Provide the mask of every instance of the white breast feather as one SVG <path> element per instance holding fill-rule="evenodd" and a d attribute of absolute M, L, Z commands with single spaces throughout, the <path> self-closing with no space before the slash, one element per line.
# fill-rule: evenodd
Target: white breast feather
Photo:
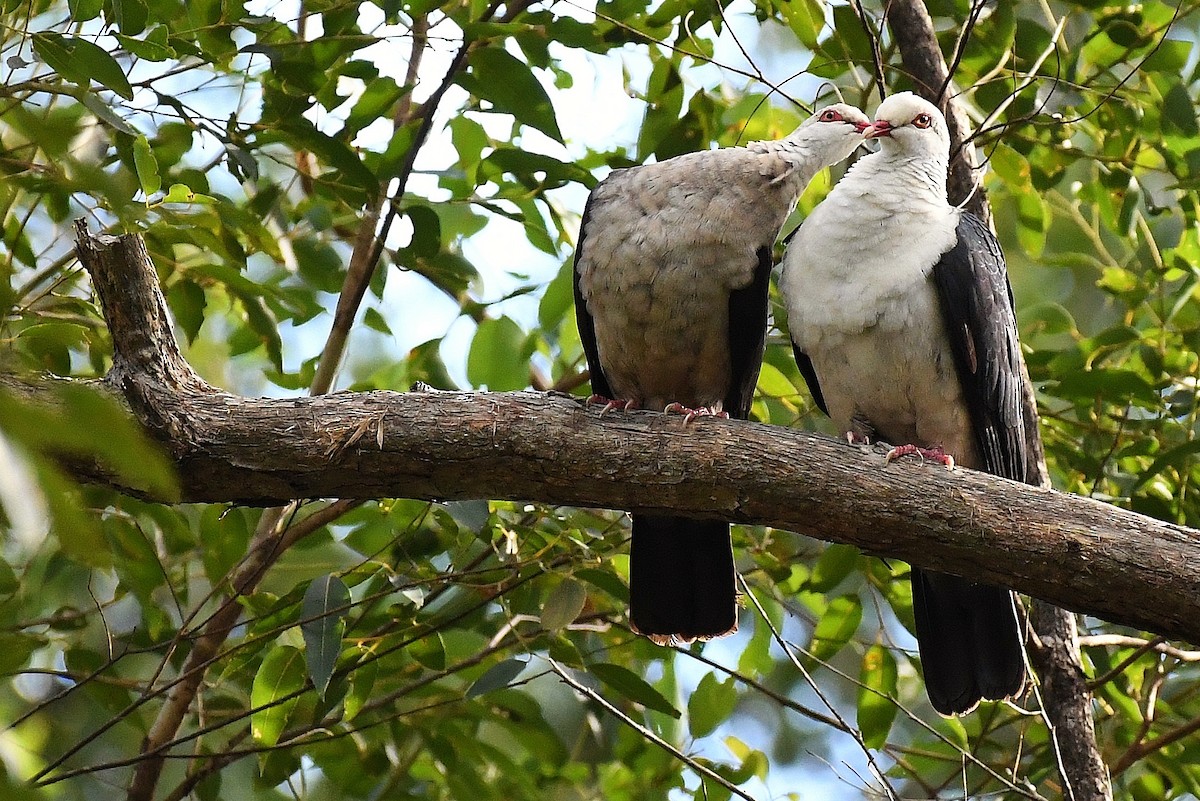
<path fill-rule="evenodd" d="M 958 211 L 928 192 L 928 178 L 919 164 L 888 164 L 886 176 L 880 176 L 877 156 L 863 158 L 809 217 L 787 248 L 781 285 L 787 304 L 789 328 L 794 344 L 811 359 L 832 420 L 845 431 L 853 430 L 858 419 L 869 420 L 879 437 L 895 444 L 941 445 L 968 467 L 978 459 L 930 273 L 942 255 L 955 246 Z"/>

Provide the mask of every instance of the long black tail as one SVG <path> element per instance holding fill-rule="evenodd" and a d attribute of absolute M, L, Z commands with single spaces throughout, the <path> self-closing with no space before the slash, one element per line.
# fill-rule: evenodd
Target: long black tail
<path fill-rule="evenodd" d="M 912 571 L 912 587 L 917 636 L 927 692 L 934 708 L 944 716 L 969 712 L 981 699 L 1000 700 L 1017 696 L 1022 692 L 1026 679 L 1022 634 L 1012 593 L 1005 589 L 949 575 L 924 571 L 914 567 Z"/>
<path fill-rule="evenodd" d="M 660 644 L 676 641 L 684 642 L 715 637 L 733 632 L 737 629 L 736 578 L 728 522 L 635 514 L 632 519 L 630 615 L 634 628 Z"/>

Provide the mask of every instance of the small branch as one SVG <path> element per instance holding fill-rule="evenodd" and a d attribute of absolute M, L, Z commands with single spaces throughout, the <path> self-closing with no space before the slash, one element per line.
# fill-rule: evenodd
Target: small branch
<path fill-rule="evenodd" d="M 128 801 L 151 801 L 165 758 L 165 746 L 173 740 L 193 700 L 208 666 L 236 624 L 243 608 L 236 602 L 239 596 L 253 591 L 268 566 L 293 543 L 333 521 L 355 506 L 357 502 L 342 500 L 283 530 L 275 538 L 259 541 L 232 580 L 234 592 L 224 600 L 221 607 L 206 623 L 202 634 L 194 642 L 180 671 L 181 680 L 174 684 L 142 744 L 141 752 L 150 756 L 137 764 L 127 795 Z M 41 772 L 43 776 L 57 765 L 50 765 Z M 113 722 L 125 719 L 126 715 L 117 715 Z"/>
<path fill-rule="evenodd" d="M 773 639 L 784 652 L 794 667 L 800 672 L 806 683 L 821 701 L 838 724 L 838 728 L 851 736 L 865 756 L 869 768 L 876 781 L 880 783 L 886 797 L 892 801 L 899 801 L 895 791 L 878 765 L 871 750 L 866 744 L 859 730 L 850 726 L 837 710 L 782 636 L 775 625 L 769 618 L 764 609 L 743 576 L 738 575 L 738 579 L 745 597 L 749 598 L 759 615 L 758 619 L 769 627 Z"/>
<path fill-rule="evenodd" d="M 654 744 L 686 764 L 693 770 L 715 782 L 731 793 L 747 801 L 755 801 L 754 798 L 709 767 L 679 750 L 645 726 L 638 723 L 622 712 L 597 692 L 577 681 L 553 659 L 547 657 L 550 666 L 563 682 L 579 693 L 595 702 L 620 721 L 638 733 L 641 737 Z"/>
<path fill-rule="evenodd" d="M 333 320 L 309 393 L 317 396 L 330 391 L 343 358 L 353 322 L 361 305 L 382 254 L 382 245 L 391 224 L 376 234 L 384 201 L 381 193 L 378 198 L 371 199 L 359 222 L 352 252 L 338 297 Z M 425 15 L 414 18 L 411 28 L 412 40 L 405 81 L 408 88 L 415 85 L 427 42 L 428 21 Z M 398 131 L 410 122 L 413 110 L 410 90 L 398 102 L 393 117 L 393 130 Z M 403 176 L 394 197 L 401 197 L 406 189 L 407 176 Z M 422 112 L 428 117 L 432 116 L 438 105 L 425 105 Z M 415 155 L 423 141 L 419 140 L 412 145 L 411 153 Z"/>
<path fill-rule="evenodd" d="M 851 6 L 859 22 L 871 45 L 873 71 L 881 101 L 886 97 L 887 88 L 882 56 L 879 33 L 872 27 L 866 13 L 862 7 L 861 0 L 853 0 Z"/>
<path fill-rule="evenodd" d="M 1112 798 L 1111 779 L 1096 746 L 1091 691 L 1081 666 L 1074 616 L 1043 601 L 1034 600 L 1031 610 L 1032 625 L 1036 635 L 1030 638 L 1029 654 L 1041 683 L 1041 694 L 1046 710 L 1046 716 L 1064 779 L 1064 798 L 1079 801 Z"/>
<path fill-rule="evenodd" d="M 1138 649 L 1144 653 L 1151 651 L 1167 655 L 1181 662 L 1200 662 L 1200 651 L 1180 649 L 1165 642 L 1160 638 L 1148 639 L 1114 634 L 1080 636 L 1080 645 L 1084 647 L 1130 647 Z"/>
<path fill-rule="evenodd" d="M 1196 717 L 1175 729 L 1153 740 L 1139 742 L 1132 746 L 1117 760 L 1112 769 L 1112 774 L 1117 777 L 1136 762 L 1144 757 L 1200 730 L 1200 717 Z"/>

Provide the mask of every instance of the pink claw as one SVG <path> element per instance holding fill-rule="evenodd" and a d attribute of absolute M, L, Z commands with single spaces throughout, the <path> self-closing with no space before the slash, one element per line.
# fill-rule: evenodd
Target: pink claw
<path fill-rule="evenodd" d="M 931 448 L 922 448 L 912 444 L 907 444 L 894 447 L 885 455 L 885 461 L 889 463 L 904 456 L 916 454 L 925 459 L 938 462 L 949 468 L 953 468 L 955 464 L 954 458 L 945 452 L 942 447 L 938 446 Z"/>
<path fill-rule="evenodd" d="M 694 409 L 685 406 L 675 401 L 664 408 L 664 413 L 669 414 L 681 414 L 685 416 L 684 423 L 688 424 L 698 417 L 702 417 L 711 416 L 723 419 L 729 419 L 728 413 L 724 411 L 715 411 L 711 408 L 702 406 Z"/>
<path fill-rule="evenodd" d="M 638 408 L 638 400 L 611 399 L 598 394 L 592 394 L 585 402 L 585 407 L 589 407 L 593 405 L 604 404 L 600 412 L 600 416 L 604 416 L 607 412 L 617 409 L 624 411 L 629 411 Z"/>

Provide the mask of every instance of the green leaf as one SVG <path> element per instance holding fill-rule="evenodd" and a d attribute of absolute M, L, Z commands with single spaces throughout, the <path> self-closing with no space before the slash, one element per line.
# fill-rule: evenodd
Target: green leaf
<path fill-rule="evenodd" d="M 788 25 L 799 40 L 806 48 L 815 49 L 818 45 L 819 35 L 825 24 L 824 10 L 820 0 L 790 0 L 782 3 L 778 6 Z"/>
<path fill-rule="evenodd" d="M 1200 134 L 1200 125 L 1197 121 L 1197 111 L 1195 102 L 1184 85 L 1176 82 L 1167 93 L 1163 100 L 1163 117 L 1169 128 L 1187 137 L 1195 137 Z"/>
<path fill-rule="evenodd" d="M 1147 408 L 1156 408 L 1159 401 L 1158 392 L 1143 376 L 1132 370 L 1122 369 L 1095 368 L 1088 370 L 1078 370 L 1062 375 L 1053 393 L 1064 398 L 1072 398 L 1087 401 L 1097 398 L 1104 398 L 1111 402 L 1138 402 Z"/>
<path fill-rule="evenodd" d="M 621 666 L 609 663 L 596 663 L 589 666 L 588 671 L 608 687 L 629 699 L 651 710 L 661 712 L 677 719 L 681 717 L 681 713 L 655 688 L 631 671 Z"/>
<path fill-rule="evenodd" d="M 797 392 L 796 388 L 778 368 L 768 363 L 763 363 L 757 382 L 757 390 L 764 395 L 774 398 L 784 398 L 794 396 Z"/>
<path fill-rule="evenodd" d="M 1177 75 L 1185 68 L 1189 60 L 1193 45 L 1192 41 L 1170 40 L 1162 40 L 1157 43 L 1154 52 L 1150 54 L 1140 67 L 1145 71 L 1156 72 L 1173 73 Z"/>
<path fill-rule="evenodd" d="M 116 570 L 123 586 L 130 590 L 143 603 L 153 603 L 151 595 L 166 579 L 163 568 L 153 547 L 142 530 L 124 515 L 113 515 L 102 520 L 102 529 L 106 537 Z"/>
<path fill-rule="evenodd" d="M 563 142 L 552 103 L 544 88 L 527 65 L 497 46 L 476 49 L 469 57 L 470 72 L 459 76 L 458 83 L 474 96 L 489 101 L 495 110 L 510 114 L 520 123 L 535 128 L 558 142 Z"/>
<path fill-rule="evenodd" d="M 0 632 L 0 674 L 9 674 L 20 670 L 29 660 L 34 652 L 46 644 L 41 637 L 17 632 Z"/>
<path fill-rule="evenodd" d="M 575 578 L 585 581 L 623 603 L 627 603 L 629 594 L 627 585 L 614 573 L 596 568 L 583 568 L 574 573 Z"/>
<path fill-rule="evenodd" d="M 432 209 L 428 206 L 417 204 L 410 204 L 405 209 L 405 214 L 413 224 L 413 235 L 408 249 L 418 256 L 427 257 L 432 257 L 440 251 L 442 242 L 441 217 Z"/>
<path fill-rule="evenodd" d="M 323 699 L 342 649 L 342 636 L 345 625 L 344 621 L 350 601 L 349 590 L 343 581 L 336 576 L 327 574 L 312 581 L 305 593 L 302 605 L 302 619 L 301 629 L 306 648 L 304 654 L 309 676 L 319 696 Z"/>
<path fill-rule="evenodd" d="M 203 288 L 191 280 L 184 279 L 174 283 L 168 288 L 166 295 L 172 314 L 176 322 L 182 329 L 188 343 L 193 344 L 205 320 L 204 311 L 207 305 L 207 298 Z"/>
<path fill-rule="evenodd" d="M 133 99 L 133 91 L 128 79 L 118 63 L 109 53 L 97 45 L 85 39 L 51 32 L 40 32 L 33 35 L 34 49 L 47 65 L 64 78 L 86 89 L 90 87 L 90 81 L 94 80 L 128 100 Z"/>
<path fill-rule="evenodd" d="M 349 689 L 343 703 L 344 720 L 348 723 L 360 712 L 371 694 L 378 674 L 379 666 L 379 660 L 373 660 L 354 667 L 349 677 Z"/>
<path fill-rule="evenodd" d="M 853 546 L 840 544 L 829 544 L 818 559 L 804 588 L 819 593 L 828 592 L 838 585 L 857 565 L 860 554 L 859 549 Z"/>
<path fill-rule="evenodd" d="M 525 669 L 526 663 L 516 659 L 508 659 L 494 666 L 487 671 L 469 687 L 464 697 L 472 698 L 506 687 Z"/>
<path fill-rule="evenodd" d="M 416 640 L 408 647 L 407 652 L 420 664 L 430 670 L 441 671 L 445 669 L 447 664 L 445 643 L 439 632 L 433 631 Z"/>
<path fill-rule="evenodd" d="M 298 701 L 298 697 L 287 697 L 302 690 L 305 684 L 305 659 L 300 650 L 292 646 L 276 646 L 268 654 L 255 676 L 251 692 L 251 733 L 256 745 L 268 747 L 276 745 Z"/>
<path fill-rule="evenodd" d="M 479 325 L 469 351 L 467 363 L 467 376 L 475 387 L 486 387 L 491 391 L 513 391 L 525 388 L 529 382 L 529 369 L 528 360 L 523 353 L 525 334 L 516 323 L 506 316 L 482 321 Z"/>
<path fill-rule="evenodd" d="M 701 737 L 711 733 L 731 716 L 737 701 L 737 692 L 734 677 L 729 677 L 723 682 L 718 680 L 714 673 L 709 672 L 702 677 L 696 689 L 688 700 L 688 727 L 693 737 Z"/>
<path fill-rule="evenodd" d="M 82 104 L 95 114 L 97 118 L 119 132 L 129 136 L 138 136 L 138 131 L 130 125 L 114 111 L 111 107 L 95 94 L 87 93 L 82 98 Z"/>
<path fill-rule="evenodd" d="M 862 605 L 857 596 L 843 595 L 833 599 L 816 625 L 812 639 L 811 651 L 814 658 L 825 661 L 836 654 L 847 643 L 857 630 L 862 618 Z"/>
<path fill-rule="evenodd" d="M 1171 448 L 1156 458 L 1148 468 L 1140 474 L 1134 485 L 1130 490 L 1131 496 L 1169 467 L 1194 466 L 1195 462 L 1193 457 L 1200 452 L 1200 440 L 1194 440 Z"/>
<path fill-rule="evenodd" d="M 888 649 L 876 644 L 867 650 L 863 657 L 860 673 L 860 681 L 863 686 L 858 687 L 857 708 L 857 719 L 858 727 L 866 745 L 870 748 L 879 749 L 885 745 L 898 708 L 895 702 L 897 687 L 897 665 L 894 657 Z"/>
<path fill-rule="evenodd" d="M 1070 311 L 1059 303 L 1045 302 L 1023 309 L 1021 316 L 1021 322 L 1023 326 L 1035 331 L 1048 334 L 1068 333 L 1076 330 L 1075 321 Z"/>
<path fill-rule="evenodd" d="M 387 322 L 381 313 L 375 307 L 368 307 L 364 315 L 363 322 L 367 327 L 384 334 L 389 335 L 393 334 Z"/>
<path fill-rule="evenodd" d="M 168 43 L 168 30 L 166 26 L 160 25 L 150 31 L 144 39 L 138 39 L 118 33 L 116 38 L 125 50 L 141 59 L 153 62 L 161 62 L 176 58 L 178 54 Z"/>
<path fill-rule="evenodd" d="M 147 22 L 149 11 L 144 0 L 113 0 L 113 8 L 118 26 L 121 32 L 131 36 L 139 34 L 144 30 Z"/>
<path fill-rule="evenodd" d="M 77 23 L 91 20 L 97 18 L 103 9 L 104 5 L 103 0 L 68 0 L 68 7 L 70 14 L 72 20 Z"/>
<path fill-rule="evenodd" d="M 1031 259 L 1039 258 L 1045 246 L 1049 217 L 1045 201 L 1040 193 L 1028 190 L 1017 195 L 1018 224 L 1017 229 L 1018 240 Z"/>
<path fill-rule="evenodd" d="M 568 260 L 560 269 L 558 275 L 547 285 L 539 306 L 538 317 L 541 328 L 551 331 L 556 328 L 574 304 L 574 267 L 573 260 Z"/>
<path fill-rule="evenodd" d="M 165 194 L 160 200 L 159 203 L 197 203 L 212 204 L 216 202 L 214 198 L 208 195 L 198 193 L 192 190 L 188 185 L 180 183 L 173 183 Z"/>
<path fill-rule="evenodd" d="M 21 587 L 20 582 L 16 574 L 10 564 L 3 559 L 0 559 L 0 598 L 4 598 L 12 595 Z"/>
<path fill-rule="evenodd" d="M 400 99 L 409 93 L 410 87 L 399 86 L 392 78 L 384 76 L 370 81 L 348 116 L 344 133 L 349 134 L 356 133 L 376 120 L 391 115 L 391 110 Z"/>
<path fill-rule="evenodd" d="M 564 628 L 576 619 L 582 611 L 587 599 L 587 591 L 580 582 L 567 578 L 558 584 L 550 594 L 545 603 L 541 617 L 541 626 L 548 631 L 557 631 Z"/>
<path fill-rule="evenodd" d="M 753 632 L 749 642 L 744 648 L 738 659 L 738 672 L 751 677 L 759 677 L 769 675 L 776 665 L 770 652 L 774 641 L 770 627 L 766 621 L 756 617 L 753 620 Z M 772 623 L 777 626 L 781 625 L 782 615 L 780 605 L 764 593 L 755 593 L 756 597 L 767 613 Z"/>
<path fill-rule="evenodd" d="M 144 135 L 140 135 L 134 139 L 133 147 L 135 167 L 142 190 L 147 199 L 160 190 L 162 183 L 158 165 L 148 140 Z"/>

